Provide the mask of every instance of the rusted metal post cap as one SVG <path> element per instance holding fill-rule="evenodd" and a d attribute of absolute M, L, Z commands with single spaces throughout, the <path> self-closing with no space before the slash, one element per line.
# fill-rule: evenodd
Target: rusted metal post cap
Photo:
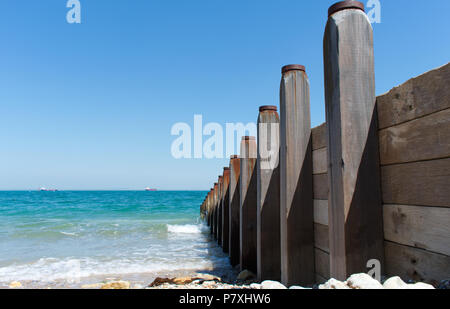
<path fill-rule="evenodd" d="M 358 1 L 352 1 L 346 0 L 348 1 L 344 1 L 338 2 L 331 6 L 328 11 L 328 17 L 339 11 L 345 10 L 348 9 L 359 9 L 365 12 L 365 9 L 364 4 Z"/>
<path fill-rule="evenodd" d="M 277 106 L 261 106 L 259 109 L 260 112 L 269 111 L 277 111 Z"/>
<path fill-rule="evenodd" d="M 243 135 L 242 140 L 247 141 L 251 140 L 255 140 L 257 139 L 253 136 L 244 136 Z"/>
<path fill-rule="evenodd" d="M 228 167 L 224 167 L 224 171 L 229 171 L 231 169 Z"/>
<path fill-rule="evenodd" d="M 282 74 L 285 74 L 286 72 L 293 71 L 301 71 L 306 72 L 305 66 L 296 64 L 290 64 L 292 65 L 287 65 L 282 67 Z"/>

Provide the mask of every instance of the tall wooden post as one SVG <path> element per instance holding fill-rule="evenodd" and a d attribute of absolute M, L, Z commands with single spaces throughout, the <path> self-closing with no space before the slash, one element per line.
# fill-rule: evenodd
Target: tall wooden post
<path fill-rule="evenodd" d="M 222 196 L 223 188 L 223 176 L 219 176 L 218 181 L 218 193 L 217 212 L 217 235 L 216 233 L 217 241 L 219 246 L 222 246 L 222 210 L 223 194 Z"/>
<path fill-rule="evenodd" d="M 224 254 L 229 252 L 229 187 L 230 175 L 230 171 L 229 167 L 225 167 L 223 176 L 222 203 L 222 246 Z"/>
<path fill-rule="evenodd" d="M 247 136 L 242 138 L 241 144 L 240 167 L 240 266 L 241 270 L 249 270 L 253 272 L 257 272 L 257 236 L 256 232 L 257 218 L 257 192 L 256 169 L 255 169 L 257 157 L 256 138 Z"/>
<path fill-rule="evenodd" d="M 289 65 L 282 68 L 282 78 L 280 90 L 280 206 L 281 256 L 281 274 L 282 282 L 286 285 L 298 284 L 303 285 L 314 283 L 315 279 L 314 272 L 314 241 L 312 175 L 312 156 L 309 83 L 304 66 L 298 65 Z"/>
<path fill-rule="evenodd" d="M 215 183 L 214 186 L 213 202 L 212 221 L 213 225 L 212 232 L 213 237 L 216 238 L 217 232 L 217 209 L 218 191 L 218 183 Z"/>
<path fill-rule="evenodd" d="M 324 38 L 325 94 L 328 135 L 329 208 L 330 256 L 330 273 L 332 277 L 342 280 L 355 273 L 367 272 L 366 263 L 372 259 L 376 259 L 383 263 L 383 235 L 378 146 L 374 68 L 373 36 L 371 24 L 364 11 L 364 5 L 356 1 L 342 1 L 330 7 Z"/>
<path fill-rule="evenodd" d="M 275 280 L 279 281 L 281 277 L 281 268 L 280 226 L 280 185 L 279 162 L 279 125 L 280 121 L 276 106 L 263 106 L 259 108 L 258 127 L 257 187 L 257 276 L 259 281 L 268 280 Z"/>
<path fill-rule="evenodd" d="M 239 156 L 235 155 L 230 158 L 230 175 L 229 198 L 229 250 L 230 262 L 233 267 L 240 263 L 240 161 Z"/>

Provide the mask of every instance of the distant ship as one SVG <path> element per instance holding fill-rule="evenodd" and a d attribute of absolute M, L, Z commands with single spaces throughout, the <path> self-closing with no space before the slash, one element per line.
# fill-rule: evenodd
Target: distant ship
<path fill-rule="evenodd" d="M 147 187 L 146 189 L 145 187 L 145 191 L 147 191 L 154 192 L 158 190 L 156 189 L 155 189 Z"/>
<path fill-rule="evenodd" d="M 44 192 L 56 192 L 59 190 L 55 189 L 47 189 L 43 187 L 39 189 L 39 191 Z"/>

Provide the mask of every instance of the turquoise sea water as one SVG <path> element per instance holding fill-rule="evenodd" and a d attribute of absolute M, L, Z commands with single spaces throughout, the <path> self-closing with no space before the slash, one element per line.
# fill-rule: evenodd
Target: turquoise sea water
<path fill-rule="evenodd" d="M 128 274 L 143 274 L 167 272 L 183 270 L 200 270 L 226 266 L 227 260 L 218 247 L 211 241 L 208 230 L 199 217 L 199 206 L 207 192 L 131 192 L 126 191 L 102 192 L 0 192 L 0 283 L 15 281 L 27 281 L 42 282 L 83 280 L 92 276 L 124 276 Z"/>

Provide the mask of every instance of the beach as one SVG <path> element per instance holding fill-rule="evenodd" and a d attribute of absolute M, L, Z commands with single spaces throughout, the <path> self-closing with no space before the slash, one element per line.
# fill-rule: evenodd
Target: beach
<path fill-rule="evenodd" d="M 211 238 L 209 231 L 199 217 L 198 204 L 205 192 L 189 191 L 146 192 L 132 191 L 76 191 L 42 192 L 11 191 L 0 193 L 0 288 L 8 288 L 12 282 L 20 282 L 23 288 L 80 288 L 85 285 L 124 280 L 130 283 L 131 287 L 148 286 L 156 277 L 178 277 L 193 276 L 198 273 L 208 273 L 223 277 L 235 275 L 235 270 L 229 265 L 228 258 Z"/>

